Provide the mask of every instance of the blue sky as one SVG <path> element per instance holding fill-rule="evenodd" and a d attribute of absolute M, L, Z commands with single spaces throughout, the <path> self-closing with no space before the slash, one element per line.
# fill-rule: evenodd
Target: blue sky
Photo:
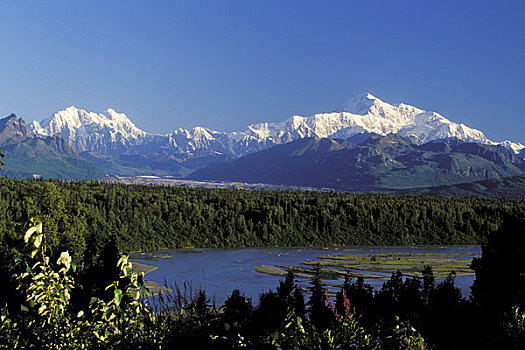
<path fill-rule="evenodd" d="M 165 133 L 180 127 L 204 126 L 225 131 L 242 129 L 250 123 L 265 121 L 282 121 L 294 114 L 306 116 L 336 109 L 353 95 L 367 91 L 388 102 L 403 102 L 439 112 L 449 119 L 480 129 L 492 140 L 509 139 L 525 143 L 525 38 L 525 1 L 227 1 L 15 1 L 5 0 L 0 3 L 0 117 L 13 112 L 27 120 L 42 119 L 70 105 L 99 112 L 111 107 L 130 116 L 137 126 L 147 131 Z"/>

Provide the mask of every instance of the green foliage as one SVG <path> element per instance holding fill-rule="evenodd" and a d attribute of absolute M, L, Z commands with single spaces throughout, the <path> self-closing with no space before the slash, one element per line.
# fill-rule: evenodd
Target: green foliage
<path fill-rule="evenodd" d="M 326 290 L 323 288 L 321 279 L 320 274 L 320 270 L 319 266 L 316 266 L 314 278 L 311 282 L 311 286 L 310 290 L 311 294 L 310 298 L 308 302 L 309 310 L 309 316 L 311 321 L 315 327 L 322 330 L 328 328 L 332 324 L 333 318 L 333 314 L 327 309 L 326 304 L 328 298 L 326 294 Z"/>
<path fill-rule="evenodd" d="M 353 348 L 360 349 L 380 349 L 380 344 L 378 339 L 373 336 L 360 326 L 353 316 L 349 315 L 339 319 L 334 327 L 322 330 L 318 330 L 309 319 L 304 319 L 291 311 L 288 314 L 281 327 L 266 338 L 264 342 L 272 345 L 272 349 L 349 349 Z"/>
<path fill-rule="evenodd" d="M 482 256 L 472 262 L 472 267 L 476 273 L 476 279 L 472 287 L 473 300 L 479 310 L 480 318 L 486 320 L 481 326 L 483 333 L 491 335 L 493 344 L 504 344 L 503 346 L 509 348 L 523 348 L 525 341 L 523 331 L 519 337 L 519 321 L 521 313 L 517 312 L 525 307 L 525 265 L 522 260 L 525 255 L 525 219 L 518 217 L 507 216 L 497 233 L 490 237 L 488 243 L 482 246 Z M 519 346 L 515 344 L 521 342 Z"/>
<path fill-rule="evenodd" d="M 15 348 L 19 347 L 21 334 L 18 330 L 18 323 L 12 320 L 10 317 L 7 304 L 0 309 L 0 349 L 4 349 Z"/>
<path fill-rule="evenodd" d="M 473 198 L 456 199 L 378 194 L 307 193 L 301 192 L 259 192 L 117 185 L 85 182 L 25 181 L 0 178 L 0 276 L 3 287 L 0 314 L 0 348 L 164 348 L 183 347 L 229 349 L 234 347 L 291 349 L 298 343 L 305 349 L 326 349 L 349 348 L 355 344 L 362 348 L 423 348 L 427 342 L 439 348 L 459 348 L 471 345 L 483 346 L 486 338 L 494 335 L 492 342 L 516 349 L 523 345 L 522 276 L 524 202 Z M 263 293 L 256 308 L 239 293 L 233 296 L 224 310 L 209 304 L 204 294 L 195 293 L 196 298 L 160 312 L 152 312 L 141 299 L 145 293 L 142 275 L 133 273 L 126 256 L 117 261 L 119 251 L 195 246 L 218 247 L 238 246 L 362 244 L 420 244 L 485 243 L 483 257 L 474 264 L 479 278 L 475 285 L 475 303 L 462 300 L 451 276 L 436 285 L 431 269 L 425 269 L 423 283 L 394 274 L 379 293 L 374 293 L 362 280 L 346 284 L 336 306 L 332 307 L 320 282 L 310 305 L 310 317 L 305 315 L 304 298 L 290 275 L 274 292 Z M 464 339 L 441 336 L 458 330 L 465 332 Z M 29 229 L 24 223 L 36 217 Z M 484 337 L 475 338 L 480 329 Z M 413 331 L 410 324 L 423 333 Z M 392 324 L 395 314 L 400 318 Z"/>
<path fill-rule="evenodd" d="M 23 295 L 22 307 L 14 312 L 6 306 L 0 309 L 0 349 L 160 349 L 164 348 L 225 349 L 356 349 L 428 349 L 427 338 L 414 328 L 413 323 L 419 329 L 431 320 L 430 325 L 434 332 L 427 330 L 428 334 L 442 338 L 446 333 L 448 341 L 435 341 L 436 348 L 453 349 L 478 344 L 473 337 L 480 337 L 476 329 L 470 329 L 470 337 L 461 341 L 452 335 L 461 325 L 450 321 L 450 317 L 462 317 L 469 312 L 467 308 L 458 313 L 465 303 L 450 277 L 435 286 L 431 269 L 426 269 L 424 283 L 411 279 L 402 280 L 399 273 L 393 275 L 378 294 L 370 295 L 362 280 L 354 283 L 347 281 L 337 299 L 337 307 L 328 296 L 318 278 L 314 280 L 309 317 L 299 313 L 304 313 L 304 299 L 297 294 L 297 287 L 291 274 L 279 284 L 277 291 L 262 294 L 257 309 L 238 291 L 234 291 L 222 308 L 210 305 L 202 290 L 180 303 L 166 304 L 154 313 L 142 299 L 150 294 L 144 286 L 143 274 L 134 273 L 127 255 L 122 255 L 117 264 L 121 276 L 105 288 L 109 295 L 106 299 L 94 297 L 90 305 L 79 309 L 73 307 L 73 290 L 78 287 L 73 277 L 76 267 L 67 251 L 61 253 L 54 264 L 45 245 L 46 234 L 40 221 L 35 220 L 22 238 L 28 247 L 27 254 L 21 254 L 17 263 L 24 268 L 15 278 L 19 293 Z M 503 335 L 496 340 L 506 348 L 518 349 L 523 347 L 525 315 L 515 306 L 507 316 Z M 261 327 L 261 321 L 267 321 L 266 316 L 272 314 L 279 315 L 277 323 Z M 359 315 L 350 300 L 361 304 Z M 386 300 L 391 309 L 385 308 L 382 299 Z M 393 323 L 387 321 L 397 314 Z M 263 302 L 265 297 L 272 302 Z M 449 312 L 449 318 L 442 317 Z"/>
<path fill-rule="evenodd" d="M 143 274 L 133 273 L 131 264 L 125 255 L 120 258 L 118 265 L 121 271 L 121 278 L 106 288 L 113 292 L 113 297 L 108 301 L 94 299 L 89 309 L 76 312 L 71 308 L 71 291 L 76 287 L 71 273 L 77 269 L 68 252 L 62 252 L 55 264 L 51 264 L 46 248 L 42 243 L 46 241 L 41 222 L 33 221 L 33 226 L 29 228 L 24 236 L 24 241 L 35 248 L 27 258 L 22 259 L 26 270 L 16 277 L 19 292 L 23 295 L 25 301 L 15 319 L 11 319 L 7 306 L 1 309 L 0 315 L 2 322 L 0 329 L 0 348 L 89 349 L 93 348 L 116 349 L 127 349 L 132 347 L 153 349 L 157 343 L 154 327 L 155 316 L 141 299 L 149 294 L 144 286 Z"/>
<path fill-rule="evenodd" d="M 155 322 L 155 316 L 141 298 L 150 294 L 144 286 L 143 273 L 132 273 L 132 265 L 127 255 L 123 255 L 118 262 L 118 266 L 121 272 L 121 279 L 112 283 L 105 289 L 112 291 L 113 298 L 107 302 L 103 300 L 94 298 L 91 304 L 92 321 L 89 325 L 90 330 L 100 344 L 103 344 L 104 348 L 113 348 L 117 349 L 134 347 L 141 348 L 145 346 L 150 349 L 159 346 L 153 326 Z"/>
<path fill-rule="evenodd" d="M 29 262 L 25 261 L 25 271 L 16 277 L 20 293 L 25 296 L 25 302 L 21 306 L 22 314 L 18 323 L 9 322 L 7 342 L 15 348 L 19 346 L 24 346 L 54 349 L 62 349 L 66 343 L 71 348 L 82 348 L 82 338 L 80 334 L 80 328 L 76 320 L 69 315 L 68 308 L 71 298 L 71 292 L 74 287 L 74 280 L 69 274 L 70 270 L 75 270 L 75 266 L 72 262 L 68 252 L 62 252 L 54 267 L 50 262 L 50 258 L 46 254 L 46 247 L 42 244 L 45 239 L 41 222 L 33 221 L 33 226 L 29 228 L 24 236 L 24 241 L 33 247 L 29 258 Z M 8 317 L 8 312 L 5 308 L 3 316 Z"/>
<path fill-rule="evenodd" d="M 6 157 L 5 156 L 0 149 L 0 170 L 2 170 L 2 166 L 6 165 L 5 164 L 2 160 L 2 158 Z"/>
<path fill-rule="evenodd" d="M 333 333 L 329 330 L 330 337 L 333 350 L 334 349 L 345 349 L 355 347 L 362 349 L 373 349 L 378 347 L 378 340 L 370 334 L 359 324 L 357 316 L 352 308 L 344 287 L 342 288 L 341 295 L 342 307 L 338 308 L 331 300 L 327 298 L 327 302 L 330 310 L 333 314 L 333 319 L 335 319 L 335 325 Z"/>
<path fill-rule="evenodd" d="M 510 340 L 510 347 L 517 349 L 522 349 L 525 345 L 525 312 L 518 307 L 514 306 L 508 316 L 508 318 L 504 328 L 505 330 L 505 337 Z"/>
<path fill-rule="evenodd" d="M 322 341 L 320 337 L 308 323 L 305 328 L 305 326 L 302 318 L 292 311 L 289 312 L 280 329 L 269 335 L 265 341 L 273 346 L 274 349 L 293 349 L 296 347 L 300 349 L 320 349 Z"/>
<path fill-rule="evenodd" d="M 475 198 L 463 198 L 459 199 L 404 195 L 303 192 L 272 192 L 177 188 L 84 182 L 35 181 L 0 178 L 0 238 L 3 243 L 15 236 L 20 227 L 33 216 L 46 221 L 50 249 L 53 254 L 68 250 L 76 263 L 85 260 L 85 266 L 91 267 L 104 249 L 104 242 L 114 239 L 119 250 L 124 252 L 187 247 L 234 247 L 350 245 L 477 244 L 484 243 L 490 234 L 500 229 L 504 217 L 525 217 L 525 202 Z"/>
<path fill-rule="evenodd" d="M 391 335 L 387 336 L 383 346 L 388 349 L 397 350 L 422 350 L 427 349 L 424 338 L 421 335 L 415 328 L 411 326 L 409 322 L 403 322 L 396 316 L 396 323 L 395 327 L 391 331 Z"/>
<path fill-rule="evenodd" d="M 504 312 L 510 311 L 511 306 L 525 307 L 525 265 L 522 260 L 525 255 L 525 217 L 517 217 L 507 216 L 499 231 L 490 237 L 489 242 L 482 247 L 482 258 L 474 259 L 472 266 L 476 273 L 476 280 L 472 289 L 475 300 L 484 310 L 490 313 L 499 313 L 499 317 Z M 500 287 L 505 284 L 505 288 Z"/>

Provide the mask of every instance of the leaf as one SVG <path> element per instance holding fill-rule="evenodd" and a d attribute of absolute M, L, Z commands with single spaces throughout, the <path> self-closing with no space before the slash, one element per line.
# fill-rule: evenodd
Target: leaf
<path fill-rule="evenodd" d="M 31 254 L 31 258 L 35 258 L 34 257 L 38 252 L 40 250 L 36 249 L 32 251 Z"/>
<path fill-rule="evenodd" d="M 120 304 L 122 297 L 122 290 L 120 289 L 115 289 L 114 292 L 115 299 L 117 302 L 117 304 Z"/>
<path fill-rule="evenodd" d="M 39 248 L 42 242 L 43 236 L 43 234 L 39 234 L 35 237 L 34 246 L 37 248 Z"/>
<path fill-rule="evenodd" d="M 72 260 L 67 250 L 66 252 L 62 252 L 58 260 L 57 259 L 57 264 L 63 264 L 66 268 L 66 270 L 69 270 L 70 266 Z"/>
<path fill-rule="evenodd" d="M 150 292 L 149 292 L 148 288 L 144 287 L 146 286 L 141 286 L 141 291 L 145 297 L 149 297 L 150 296 Z"/>
<path fill-rule="evenodd" d="M 117 263 L 117 266 L 120 266 L 122 270 L 127 264 L 128 262 L 128 255 L 122 254 Z"/>
<path fill-rule="evenodd" d="M 33 226 L 27 230 L 25 235 L 24 236 L 24 242 L 27 243 L 29 242 L 29 240 L 33 233 L 37 231 L 36 227 Z"/>
<path fill-rule="evenodd" d="M 144 283 L 144 273 L 142 272 L 137 274 L 137 282 L 139 285 L 143 285 Z"/>

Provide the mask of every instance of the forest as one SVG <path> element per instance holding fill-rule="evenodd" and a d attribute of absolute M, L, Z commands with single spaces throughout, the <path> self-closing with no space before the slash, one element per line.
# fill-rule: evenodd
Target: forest
<path fill-rule="evenodd" d="M 522 260 L 525 255 L 525 202 L 500 199 L 466 198 L 380 194 L 219 190 L 112 184 L 85 181 L 25 180 L 0 178 L 0 304 L 1 308 L 0 348 L 96 348 L 107 349 L 192 347 L 206 349 L 252 348 L 257 349 L 413 349 L 522 348 L 524 343 L 525 269 Z M 124 253 L 165 248 L 206 247 L 380 245 L 440 244 L 482 244 L 482 257 L 471 263 L 476 275 L 470 300 L 463 299 L 454 284 L 452 275 L 440 282 L 435 281 L 430 267 L 425 269 L 423 279 L 404 279 L 395 272 L 378 292 L 360 280 L 348 280 L 335 299 L 328 298 L 319 278 L 314 278 L 308 294 L 297 288 L 291 274 L 273 291 L 263 293 L 257 301 L 245 298 L 241 291 L 234 291 L 223 305 L 213 305 L 202 290 L 187 294 L 176 287 L 156 309 L 147 305 L 144 299 L 143 275 L 134 273 Z"/>
<path fill-rule="evenodd" d="M 180 188 L 156 186 L 125 185 L 83 181 L 23 180 L 0 178 L 0 239 L 4 242 L 20 232 L 31 218 L 46 220 L 46 227 L 50 236 L 52 249 L 69 250 L 77 262 L 87 254 L 98 254 L 104 242 L 114 240 L 121 252 L 154 250 L 166 248 L 207 247 L 327 246 L 360 245 L 434 245 L 479 244 L 486 242 L 488 236 L 499 229 L 503 222 L 503 217 L 525 217 L 525 202 L 501 199 L 469 198 L 454 198 L 406 195 L 304 192 L 256 191 Z"/>

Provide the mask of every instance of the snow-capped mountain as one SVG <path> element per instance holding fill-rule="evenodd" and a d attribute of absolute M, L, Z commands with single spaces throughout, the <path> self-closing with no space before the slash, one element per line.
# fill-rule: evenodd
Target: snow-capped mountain
<path fill-rule="evenodd" d="M 525 146 L 507 141 L 500 143 L 491 141 L 481 131 L 451 121 L 436 112 L 425 111 L 403 103 L 396 105 L 389 104 L 370 94 L 366 93 L 352 98 L 345 104 L 341 110 L 336 112 L 316 114 L 310 117 L 294 116 L 283 123 L 262 123 L 249 126 L 243 133 L 257 139 L 269 141 L 273 144 L 286 143 L 303 137 L 338 138 L 345 139 L 360 133 L 372 133 L 384 136 L 392 133 L 408 137 L 415 137 L 424 143 L 436 140 L 451 139 L 457 139 L 461 141 L 488 144 L 500 144 L 518 153 Z"/>
<path fill-rule="evenodd" d="M 481 131 L 451 121 L 436 112 L 427 111 L 405 104 L 389 104 L 370 94 L 366 93 L 350 98 L 345 105 L 336 112 L 316 114 L 310 117 L 294 116 L 280 123 L 261 123 L 250 125 L 243 131 L 227 133 L 198 126 L 190 130 L 178 129 L 167 135 L 156 135 L 145 132 L 136 127 L 126 115 L 111 109 L 99 114 L 71 107 L 57 113 L 41 122 L 33 122 L 30 127 L 35 133 L 46 137 L 60 132 L 78 152 L 89 151 L 101 154 L 119 152 L 125 149 L 141 153 L 167 152 L 171 154 L 183 155 L 187 158 L 218 155 L 238 157 L 306 137 L 334 138 L 345 139 L 361 133 L 371 133 L 385 136 L 392 133 L 419 139 L 421 143 L 446 139 L 457 139 L 461 141 L 495 145 L 502 145 L 518 154 L 525 148 L 522 144 L 505 141 L 500 143 L 489 140 Z"/>
<path fill-rule="evenodd" d="M 98 114 L 93 112 L 90 112 L 71 106 L 63 110 L 58 112 L 40 122 L 36 121 L 32 122 L 30 128 L 37 134 L 43 136 L 50 136 L 60 133 L 78 151 L 93 151 L 101 153 L 105 153 L 110 150 L 114 150 L 116 145 L 129 146 L 138 144 L 148 134 L 135 126 L 125 114 L 116 112 L 114 109 L 108 109 L 103 113 Z"/>

